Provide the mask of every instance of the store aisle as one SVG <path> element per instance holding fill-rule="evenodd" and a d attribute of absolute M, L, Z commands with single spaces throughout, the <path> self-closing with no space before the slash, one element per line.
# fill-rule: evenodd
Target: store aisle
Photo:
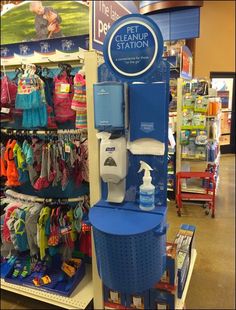
<path fill-rule="evenodd" d="M 168 240 L 172 241 L 182 223 L 195 224 L 197 228 L 196 235 L 197 258 L 190 285 L 186 301 L 187 309 L 235 309 L 234 299 L 235 297 L 235 218 L 235 156 L 222 156 L 220 164 L 220 180 L 217 198 L 216 208 L 216 218 L 214 219 L 204 214 L 204 211 L 201 207 L 194 205 L 184 207 L 183 217 L 177 217 L 175 205 L 173 201 L 169 203 L 168 218 L 168 222 L 170 226 L 168 233 Z M 59 308 L 11 293 L 3 291 L 1 293 L 1 309 L 59 309 Z"/>
<path fill-rule="evenodd" d="M 198 205 L 185 205 L 182 217 L 177 217 L 175 205 L 172 200 L 169 205 L 168 220 L 170 227 L 168 233 L 168 240 L 172 241 L 182 223 L 192 224 L 196 226 L 196 237 L 195 241 L 197 252 L 197 258 L 189 288 L 186 303 L 187 309 L 235 309 L 235 157 L 232 155 L 222 155 L 220 162 L 220 181 L 217 195 L 216 206 L 216 215 L 215 219 L 205 215 L 204 210 Z"/>

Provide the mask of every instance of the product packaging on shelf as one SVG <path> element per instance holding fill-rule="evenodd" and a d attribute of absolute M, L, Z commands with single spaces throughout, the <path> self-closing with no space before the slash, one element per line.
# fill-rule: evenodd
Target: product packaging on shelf
<path fill-rule="evenodd" d="M 125 294 L 118 291 L 115 291 L 103 285 L 103 287 L 104 305 L 105 309 L 150 309 L 150 294 L 149 290 L 147 290 L 141 293 L 129 294 Z"/>
<path fill-rule="evenodd" d="M 126 299 L 125 294 L 122 293 L 118 291 L 115 291 L 103 285 L 104 306 L 105 309 L 125 309 Z"/>
<path fill-rule="evenodd" d="M 208 98 L 203 96 L 198 96 L 195 101 L 195 106 L 194 108 L 195 112 L 205 112 L 203 113 L 207 112 L 208 106 Z"/>
<path fill-rule="evenodd" d="M 151 289 L 150 292 L 150 308 L 148 309 L 175 309 L 176 294 L 174 293 L 163 290 L 157 289 Z"/>
<path fill-rule="evenodd" d="M 62 263 L 60 255 L 53 255 L 51 263 L 48 261 L 39 261 L 35 264 L 35 268 L 28 274 L 28 271 L 23 277 L 24 270 L 27 266 L 26 262 L 30 260 L 30 255 L 22 254 L 17 256 L 14 264 L 12 264 L 7 274 L 5 275 L 4 280 L 9 283 L 34 288 L 56 294 L 69 297 L 71 294 L 83 278 L 85 274 L 85 265 L 83 261 L 79 259 L 74 258 L 70 260 L 70 264 L 77 265 L 77 267 L 72 267 L 67 264 L 67 273 L 65 267 Z M 74 271 L 73 276 L 72 274 L 68 275 L 68 270 Z M 63 266 L 63 269 L 60 268 Z"/>
<path fill-rule="evenodd" d="M 176 288 L 177 282 L 177 271 L 176 264 L 177 250 L 177 246 L 175 243 L 171 243 L 167 242 L 166 245 L 166 269 L 162 276 L 161 280 L 155 285 L 155 288 L 162 289 L 173 292 Z"/>
<path fill-rule="evenodd" d="M 189 109 L 193 109 L 195 105 L 195 96 L 194 96 L 187 94 L 186 94 L 183 99 L 183 108 Z"/>
<path fill-rule="evenodd" d="M 149 290 L 146 291 L 142 293 L 132 294 L 133 295 L 126 294 L 126 309 L 150 309 L 150 304 L 149 302 L 150 298 L 149 294 Z"/>
<path fill-rule="evenodd" d="M 178 288 L 177 295 L 178 293 L 178 298 L 181 298 L 183 293 L 187 277 L 191 259 L 191 253 L 194 243 L 195 226 L 190 225 L 182 224 L 178 233 L 177 234 L 174 242 L 177 246 L 177 264 Z"/>

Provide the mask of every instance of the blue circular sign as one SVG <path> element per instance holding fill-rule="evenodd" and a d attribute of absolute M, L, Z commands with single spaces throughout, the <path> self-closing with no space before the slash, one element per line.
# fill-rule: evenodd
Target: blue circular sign
<path fill-rule="evenodd" d="M 103 51 L 106 64 L 108 65 L 112 72 L 119 76 L 125 77 L 128 79 L 133 79 L 141 76 L 150 71 L 152 67 L 158 63 L 162 56 L 163 50 L 163 39 L 160 31 L 157 25 L 148 17 L 137 14 L 131 14 L 121 18 L 114 23 L 108 32 L 105 39 Z"/>

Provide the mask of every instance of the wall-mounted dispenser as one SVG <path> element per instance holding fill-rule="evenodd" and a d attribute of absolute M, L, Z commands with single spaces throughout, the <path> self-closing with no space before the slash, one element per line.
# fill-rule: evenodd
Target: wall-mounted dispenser
<path fill-rule="evenodd" d="M 132 142 L 139 139 L 154 139 L 164 144 L 165 142 L 165 137 L 167 133 L 168 125 L 168 120 L 166 116 L 166 84 L 162 82 L 155 83 L 133 84 L 129 85 L 129 105 L 130 109 L 129 113 L 130 119 L 130 141 Z M 154 147 L 159 148 L 159 146 L 152 143 L 152 140 L 150 140 Z"/>
<path fill-rule="evenodd" d="M 110 139 L 110 134 L 106 132 L 101 132 L 97 134 L 97 138 L 101 139 L 100 150 L 100 175 L 104 182 L 108 183 L 108 192 L 107 201 L 115 203 L 119 203 L 123 202 L 125 195 L 125 178 L 127 174 L 127 162 L 126 139 L 123 137 Z"/>
<path fill-rule="evenodd" d="M 119 130 L 123 130 L 125 127 L 125 103 L 124 84 L 117 82 L 103 82 L 101 83 L 94 84 L 94 106 L 95 124 L 95 128 L 99 130 L 110 131 Z"/>

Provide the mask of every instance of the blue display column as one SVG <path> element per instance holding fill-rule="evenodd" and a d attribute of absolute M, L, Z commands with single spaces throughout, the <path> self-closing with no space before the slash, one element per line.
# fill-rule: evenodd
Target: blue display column
<path fill-rule="evenodd" d="M 117 101 L 111 96 L 107 102 L 110 112 L 102 111 L 105 105 L 98 104 L 103 100 L 94 98 L 95 106 L 95 121 L 102 116 L 107 116 L 103 121 L 103 128 L 96 127 L 110 133 L 109 140 L 123 137 L 132 145 L 143 145 L 140 151 L 127 151 L 128 160 L 124 200 L 120 204 L 107 201 L 107 183 L 102 182 L 102 199 L 91 208 L 89 217 L 93 230 L 98 270 L 99 275 L 106 286 L 112 289 L 125 293 L 132 293 L 141 292 L 150 288 L 159 281 L 165 269 L 166 218 L 167 178 L 168 128 L 169 78 L 169 65 L 161 59 L 163 48 L 163 40 L 159 28 L 150 18 L 135 14 L 131 14 L 116 21 L 109 30 L 104 43 L 104 52 L 105 64 L 101 65 L 98 70 L 99 82 L 118 82 L 124 85 L 124 109 L 112 109 L 112 105 Z M 152 167 L 152 183 L 155 187 L 155 208 L 151 211 L 142 211 L 139 207 L 139 187 L 142 183 L 143 173 L 138 173 L 141 160 Z M 111 183 L 114 179 L 114 187 L 117 180 L 114 176 L 119 159 L 119 150 L 114 147 L 103 150 L 110 154 L 109 160 L 104 161 L 100 160 L 100 172 L 105 164 L 107 171 L 111 170 Z M 117 119 L 123 120 L 128 114 L 128 122 L 117 128 L 111 125 Z M 105 88 L 100 87 L 100 96 L 105 95 Z M 108 172 L 105 180 L 109 181 Z M 102 159 L 103 154 L 99 153 Z"/>

